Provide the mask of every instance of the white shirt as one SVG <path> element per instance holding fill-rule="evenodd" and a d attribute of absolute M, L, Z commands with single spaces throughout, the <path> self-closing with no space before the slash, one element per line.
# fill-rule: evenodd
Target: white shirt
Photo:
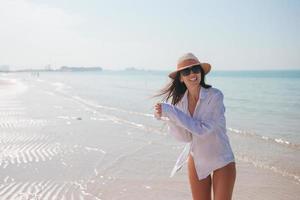
<path fill-rule="evenodd" d="M 168 118 L 168 125 L 170 134 L 174 136 L 178 140 L 182 142 L 188 143 L 184 150 L 178 158 L 171 175 L 172 177 L 175 172 L 179 170 L 187 160 L 189 153 L 193 156 L 195 166 L 199 180 L 204 179 L 215 170 L 222 167 L 235 160 L 226 131 L 225 108 L 223 102 L 223 95 L 221 91 L 215 88 L 208 88 L 208 89 L 201 87 L 198 101 L 195 108 L 194 113 L 192 118 L 188 109 L 188 100 L 187 95 L 188 91 L 187 90 L 180 101 L 176 106 L 166 103 L 162 103 L 162 116 Z"/>

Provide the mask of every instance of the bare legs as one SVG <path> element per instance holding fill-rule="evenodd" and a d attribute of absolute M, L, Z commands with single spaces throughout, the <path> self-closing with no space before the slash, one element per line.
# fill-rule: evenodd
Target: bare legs
<path fill-rule="evenodd" d="M 211 200 L 211 190 L 213 185 L 213 188 L 214 200 L 231 200 L 234 185 L 235 181 L 236 175 L 235 163 L 233 162 L 221 168 L 216 170 L 213 172 L 213 176 L 209 175 L 207 178 L 200 180 L 198 179 L 194 163 L 193 157 L 189 156 L 188 164 L 189 180 L 190 182 L 193 199 L 194 200 Z"/>
<path fill-rule="evenodd" d="M 215 170 L 213 174 L 213 184 L 214 200 L 231 200 L 232 194 L 236 176 L 236 171 L 235 164 L 236 163 L 232 162 L 222 168 Z"/>
<path fill-rule="evenodd" d="M 212 182 L 210 174 L 207 178 L 206 178 L 200 181 L 199 180 L 197 176 L 196 170 L 195 168 L 194 161 L 192 156 L 189 156 L 188 165 L 189 179 L 191 187 L 192 192 L 193 200 L 211 200 L 211 188 Z"/>

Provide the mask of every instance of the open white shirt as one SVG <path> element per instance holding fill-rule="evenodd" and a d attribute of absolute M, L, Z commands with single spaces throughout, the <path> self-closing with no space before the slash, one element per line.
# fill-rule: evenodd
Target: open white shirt
<path fill-rule="evenodd" d="M 187 160 L 189 153 L 193 156 L 195 166 L 199 180 L 204 179 L 215 170 L 222 167 L 235 160 L 226 131 L 225 108 L 223 102 L 223 95 L 221 91 L 215 88 L 208 88 L 208 89 L 201 87 L 200 90 L 199 99 L 196 105 L 193 116 L 192 117 L 188 109 L 188 99 L 187 97 L 188 91 L 186 91 L 183 97 L 176 106 L 166 103 L 162 103 L 162 116 L 169 119 L 167 122 L 170 134 L 174 136 L 178 140 L 182 142 L 189 143 L 179 157 L 173 170 L 171 176 L 173 176 L 175 172 L 179 170 Z"/>

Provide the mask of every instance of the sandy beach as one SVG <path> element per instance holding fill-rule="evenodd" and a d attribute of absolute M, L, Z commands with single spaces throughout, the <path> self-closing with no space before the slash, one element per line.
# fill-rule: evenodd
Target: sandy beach
<path fill-rule="evenodd" d="M 178 154 L 182 147 L 163 130 L 153 127 L 145 126 L 137 121 L 133 122 L 128 119 L 111 115 L 114 111 L 99 107 L 95 107 L 81 100 L 77 97 L 67 96 L 59 92 L 59 83 L 52 88 L 41 80 L 17 80 L 13 82 L 0 78 L 0 150 L 0 200 L 13 199 L 99 199 L 105 200 L 120 199 L 159 199 L 163 200 L 174 199 L 192 199 L 187 178 L 186 166 L 171 179 L 169 175 Z M 251 162 L 237 157 L 237 177 L 233 199 L 238 200 L 261 200 L 274 199 L 297 200 L 300 195 L 300 182 L 293 178 L 259 167 L 255 167 Z"/>

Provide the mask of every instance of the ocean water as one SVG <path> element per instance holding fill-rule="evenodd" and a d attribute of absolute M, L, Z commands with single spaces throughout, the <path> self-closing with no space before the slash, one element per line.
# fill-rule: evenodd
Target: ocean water
<path fill-rule="evenodd" d="M 283 144 L 299 147 L 300 141 L 299 133 L 300 129 L 300 71 L 262 71 L 238 72 L 215 72 L 207 77 L 207 83 L 222 90 L 225 96 L 226 113 L 229 129 L 238 132 L 249 133 L 249 136 L 255 136 L 272 139 L 279 144 Z M 112 71 L 108 71 L 93 73 L 42 73 L 40 78 L 49 82 L 61 89 L 65 94 L 78 97 L 96 104 L 109 107 L 147 114 L 152 114 L 152 109 L 153 103 L 160 100 L 151 98 L 169 81 L 166 77 L 167 72 L 122 71 L 118 72 Z"/>
<path fill-rule="evenodd" d="M 300 147 L 300 71 L 248 71 L 222 72 L 218 71 L 207 76 L 207 82 L 213 86 L 222 90 L 225 96 L 225 100 L 227 123 L 229 134 L 236 134 L 237 144 L 233 144 L 236 148 L 244 150 L 237 152 L 244 152 L 242 156 L 271 168 L 276 167 L 272 164 L 278 162 L 278 168 L 284 173 L 286 172 L 296 176 L 300 176 L 300 168 L 293 169 L 293 166 L 300 167 L 300 159 L 298 155 Z M 61 87 L 61 91 L 67 95 L 72 96 L 97 106 L 103 106 L 114 110 L 116 115 L 128 114 L 129 112 L 142 114 L 133 117 L 140 123 L 147 125 L 156 126 L 156 122 L 149 118 L 153 112 L 153 104 L 161 99 L 151 97 L 170 80 L 166 77 L 167 72 L 136 71 L 107 71 L 94 73 L 48 73 L 42 74 L 40 78 Z M 287 151 L 294 155 L 293 159 L 282 160 L 286 155 Z M 270 162 L 264 163 L 271 158 L 275 159 Z M 142 115 L 147 119 L 138 119 Z"/>
<path fill-rule="evenodd" d="M 82 186 L 84 182 L 83 177 L 89 180 L 82 191 L 87 192 L 88 185 L 94 185 L 100 177 L 109 177 L 107 185 L 114 180 L 114 187 L 119 187 L 125 200 L 125 194 L 130 188 L 124 188 L 133 177 L 143 180 L 149 180 L 149 185 L 142 184 L 142 189 L 149 190 L 154 188 L 150 182 L 157 179 L 168 176 L 183 145 L 178 143 L 167 134 L 165 123 L 153 119 L 153 105 L 161 99 L 152 97 L 169 81 L 166 71 L 104 71 L 100 72 L 43 72 L 37 77 L 27 73 L 22 73 L 2 76 L 8 79 L 12 78 L 25 87 L 30 91 L 26 97 L 19 97 L 25 104 L 24 110 L 2 111 L 2 115 L 17 115 L 33 108 L 34 113 L 29 112 L 28 116 L 35 116 L 36 120 L 17 122 L 20 127 L 36 126 L 43 127 L 39 131 L 52 135 L 59 139 L 43 153 L 38 151 L 32 159 L 47 160 L 47 157 L 54 157 L 61 153 L 76 158 L 78 149 L 82 148 L 88 152 L 100 153 L 107 156 L 92 156 L 85 161 L 91 163 L 90 169 L 80 174 L 72 174 L 65 177 L 66 181 L 70 179 L 72 184 Z M 272 174 L 290 179 L 295 184 L 300 184 L 300 82 L 300 71 L 219 71 L 210 73 L 206 78 L 207 83 L 219 89 L 224 93 L 226 110 L 227 130 L 235 156 L 238 162 L 246 163 L 256 168 L 266 170 Z M 1 166 L 13 171 L 9 164 L 30 162 L 30 158 L 21 158 L 10 155 L 6 162 L 2 161 Z M 58 163 L 70 168 L 76 164 L 62 156 Z M 113 196 L 113 192 L 109 193 L 93 194 L 106 200 Z M 8 101 L 6 98 L 3 102 L 14 107 L 18 100 Z M 7 126 L 13 126 L 9 123 L 0 122 L 1 127 L 7 132 Z M 56 125 L 51 130 L 43 128 L 44 124 Z M 12 131 L 15 139 L 24 135 L 18 135 L 20 131 Z M 46 175 L 47 168 L 45 165 L 39 173 Z M 147 173 L 142 170 L 148 168 L 153 165 Z M 7 176 L 0 174 L 7 182 Z M 122 177 L 118 182 L 116 177 Z M 19 148 L 24 149 L 25 144 Z"/>

